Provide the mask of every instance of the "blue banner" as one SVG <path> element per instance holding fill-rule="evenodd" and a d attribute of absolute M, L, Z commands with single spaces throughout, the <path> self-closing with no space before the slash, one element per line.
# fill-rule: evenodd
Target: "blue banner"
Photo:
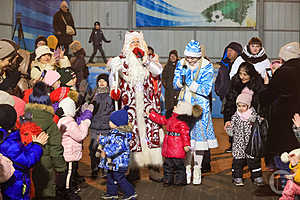
<path fill-rule="evenodd" d="M 256 27 L 256 0 L 136 0 L 136 26 L 141 27 L 145 26 L 149 27 L 158 26 L 180 27 L 185 26 L 208 26 L 231 27 Z"/>
<path fill-rule="evenodd" d="M 61 0 L 14 0 L 14 25 L 16 29 L 14 36 L 14 41 L 18 42 L 18 30 L 19 26 L 16 22 L 17 15 L 20 15 L 25 41 L 26 49 L 31 51 L 34 50 L 34 43 L 37 36 L 41 35 L 47 37 L 53 33 L 53 28 L 52 23 L 54 14 L 58 11 L 60 6 Z M 20 43 L 21 48 L 24 48 L 23 42 Z"/>

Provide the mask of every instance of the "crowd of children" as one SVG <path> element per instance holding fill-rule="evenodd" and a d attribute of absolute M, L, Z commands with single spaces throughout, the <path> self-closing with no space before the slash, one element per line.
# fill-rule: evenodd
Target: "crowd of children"
<path fill-rule="evenodd" d="M 29 74 L 31 87 L 23 91 L 21 99 L 13 95 L 12 91 L 0 91 L 0 172 L 1 192 L 4 199 L 50 199 L 79 200 L 80 183 L 84 182 L 84 178 L 78 174 L 78 163 L 82 157 L 82 141 L 90 134 L 89 154 L 91 165 L 91 174 L 93 178 L 97 178 L 99 169 L 106 178 L 106 193 L 100 197 L 104 199 L 119 199 L 119 188 L 123 194 L 123 199 L 136 199 L 137 194 L 132 184 L 127 180 L 126 175 L 130 165 L 131 145 L 133 134 L 133 127 L 129 120 L 128 105 L 116 111 L 115 102 L 111 97 L 108 74 L 102 73 L 97 77 L 95 90 L 88 95 L 87 90 L 87 83 L 88 71 L 85 64 L 85 52 L 79 41 L 74 41 L 69 47 L 75 55 L 71 62 L 60 47 L 48 48 L 46 38 L 39 37 L 36 42 L 36 48 L 31 57 Z M 175 76 L 169 77 L 174 87 L 181 90 L 178 103 L 172 99 L 172 105 L 178 104 L 173 108 L 169 108 L 166 117 L 150 109 L 146 113 L 146 117 L 155 123 L 165 127 L 162 149 L 163 165 L 163 186 L 177 185 L 182 186 L 192 183 L 196 185 L 201 184 L 201 167 L 204 151 L 218 146 L 212 125 L 208 95 L 212 91 L 213 71 L 211 63 L 202 56 L 199 42 L 191 40 L 184 51 L 186 57 L 178 61 L 177 66 L 173 64 Z M 264 75 L 258 73 L 255 69 L 254 65 L 248 62 L 241 62 L 238 67 L 236 74 L 232 76 L 224 107 L 225 129 L 232 138 L 232 181 L 235 186 L 243 186 L 243 167 L 248 164 L 251 174 L 251 180 L 258 186 L 264 185 L 261 166 L 261 157 L 254 157 L 248 154 L 246 149 L 253 135 L 253 128 L 254 122 L 263 120 L 265 116 L 260 106 L 258 94 L 264 89 L 263 79 Z M 291 199 L 300 194 L 299 182 L 300 150 L 296 149 L 282 155 L 281 160 L 285 163 L 289 162 L 290 168 L 294 173 L 288 177 L 281 199 Z M 107 42 L 100 28 L 100 22 L 95 22 L 95 26 L 91 35 L 89 42 L 93 42 L 94 52 L 90 60 L 92 62 L 98 48 L 106 61 L 102 46 L 102 41 Z M 295 133 L 299 140 L 300 114 L 295 114 L 293 120 Z M 5 58 L 11 55 L 5 52 L 6 56 L 0 55 L 2 68 Z M 150 47 L 149 57 L 154 55 L 154 50 Z M 4 71 L 1 76 L 5 80 Z"/>

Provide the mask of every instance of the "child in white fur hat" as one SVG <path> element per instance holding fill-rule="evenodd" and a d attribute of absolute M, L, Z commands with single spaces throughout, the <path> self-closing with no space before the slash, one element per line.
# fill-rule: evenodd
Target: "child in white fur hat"
<path fill-rule="evenodd" d="M 295 199 L 295 195 L 300 195 L 300 161 L 299 163 L 300 157 L 300 149 L 295 149 L 289 153 L 285 152 L 281 155 L 281 160 L 285 163 L 286 163 L 290 162 L 289 167 L 294 173 L 294 174 L 285 176 L 290 180 L 288 180 L 286 186 L 285 184 L 284 190 L 280 199 L 281 200 L 293 200 Z"/>
<path fill-rule="evenodd" d="M 74 118 L 76 113 L 76 105 L 74 101 L 69 97 L 65 97 L 59 104 L 58 112 L 60 113 L 60 118 L 57 125 L 62 133 L 62 144 L 64 148 L 63 154 L 64 158 L 67 163 L 66 191 L 67 199 L 73 200 L 80 199 L 74 192 L 74 188 L 78 182 L 76 179 L 79 175 L 77 171 L 78 167 L 78 162 L 82 156 L 82 142 L 86 137 L 88 133 L 88 129 L 91 123 L 91 119 L 94 106 L 92 104 L 88 105 L 89 104 L 84 104 L 81 109 L 82 113 L 80 117 L 75 120 Z"/>
<path fill-rule="evenodd" d="M 233 135 L 233 142 L 232 153 L 233 157 L 232 166 L 232 172 L 233 184 L 236 186 L 244 186 L 243 179 L 243 167 L 247 164 L 249 168 L 251 173 L 251 178 L 254 183 L 259 186 L 265 184 L 262 177 L 261 162 L 260 158 L 255 158 L 250 156 L 245 153 L 246 148 L 249 142 L 253 122 L 259 117 L 255 110 L 251 105 L 253 91 L 246 87 L 237 98 L 236 102 L 237 106 L 237 110 L 231 119 L 231 127 Z"/>
<path fill-rule="evenodd" d="M 149 118 L 156 123 L 162 125 L 166 125 L 166 133 L 163 142 L 162 151 L 162 155 L 165 159 L 163 164 L 164 176 L 163 180 L 164 186 L 177 185 L 183 185 L 190 184 L 191 180 L 191 174 L 186 174 L 185 162 L 186 152 L 190 151 L 191 144 L 190 143 L 190 137 L 189 133 L 192 128 L 196 122 L 202 114 L 202 108 L 198 105 L 193 106 L 189 103 L 184 101 L 179 101 L 176 107 L 175 106 L 171 117 L 167 119 L 166 117 L 159 114 L 153 111 L 149 114 Z"/>

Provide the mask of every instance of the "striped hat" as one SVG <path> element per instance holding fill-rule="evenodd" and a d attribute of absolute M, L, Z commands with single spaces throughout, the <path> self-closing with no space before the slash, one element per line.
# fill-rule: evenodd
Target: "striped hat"
<path fill-rule="evenodd" d="M 202 56 L 200 44 L 198 41 L 192 40 L 187 44 L 187 45 L 185 49 L 184 54 L 185 56 L 196 57 L 200 57 Z"/>

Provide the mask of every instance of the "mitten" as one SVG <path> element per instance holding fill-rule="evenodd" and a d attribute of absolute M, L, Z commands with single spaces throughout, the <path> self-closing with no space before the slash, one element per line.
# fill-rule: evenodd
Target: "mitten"
<path fill-rule="evenodd" d="M 87 119 L 91 120 L 93 116 L 92 112 L 90 110 L 86 110 L 80 114 L 81 115 L 76 118 L 76 122 L 79 126 L 81 122 Z"/>
<path fill-rule="evenodd" d="M 59 102 L 55 102 L 57 103 L 52 104 L 52 106 L 54 110 L 55 113 L 59 107 Z"/>
<path fill-rule="evenodd" d="M 120 98 L 120 93 L 121 93 L 119 89 L 118 88 L 116 93 L 115 89 L 113 89 L 112 91 L 111 89 L 111 94 L 110 95 L 113 100 L 118 101 Z"/>
<path fill-rule="evenodd" d="M 85 112 L 83 111 L 87 110 L 88 104 L 86 101 L 81 107 L 81 112 Z"/>

